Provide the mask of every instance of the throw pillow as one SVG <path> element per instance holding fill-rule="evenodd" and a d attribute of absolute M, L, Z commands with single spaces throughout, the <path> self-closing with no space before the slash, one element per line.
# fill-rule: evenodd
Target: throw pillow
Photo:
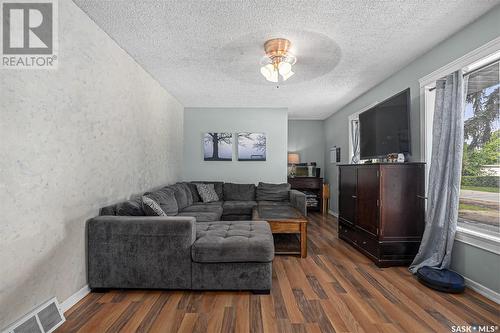
<path fill-rule="evenodd" d="M 215 191 L 214 184 L 196 184 L 197 189 L 199 194 L 201 198 L 204 203 L 210 202 L 219 201 L 219 197 Z"/>
<path fill-rule="evenodd" d="M 219 199 L 219 200 L 223 200 L 223 182 L 213 181 L 193 181 L 190 183 L 199 184 L 213 184 L 214 186 L 215 191 Z"/>
<path fill-rule="evenodd" d="M 152 199 L 146 196 L 143 196 L 142 199 L 143 209 L 147 217 L 148 216 L 167 216 L 167 215 L 162 209 L 158 203 Z"/>

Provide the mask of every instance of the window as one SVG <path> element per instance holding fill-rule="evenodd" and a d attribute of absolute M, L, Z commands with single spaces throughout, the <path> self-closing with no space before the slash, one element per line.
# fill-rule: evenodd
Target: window
<path fill-rule="evenodd" d="M 427 162 L 426 169 L 426 189 L 431 158 L 433 116 L 435 97 L 435 84 L 437 80 L 457 70 L 463 69 L 468 83 L 465 100 L 464 121 L 464 150 L 462 166 L 462 178 L 460 198 L 459 215 L 456 239 L 492 252 L 500 254 L 500 193 L 499 189 L 500 173 L 500 112 L 499 108 L 500 70 L 500 37 L 420 79 L 421 93 L 421 105 L 423 109 L 421 116 L 421 136 L 422 158 Z"/>
<path fill-rule="evenodd" d="M 499 61 L 471 72 L 468 76 L 468 84 L 464 117 L 464 147 L 462 167 L 462 177 L 459 212 L 459 227 L 487 234 L 500 236 L 499 184 L 500 172 L 500 125 L 499 108 L 500 68 Z"/>

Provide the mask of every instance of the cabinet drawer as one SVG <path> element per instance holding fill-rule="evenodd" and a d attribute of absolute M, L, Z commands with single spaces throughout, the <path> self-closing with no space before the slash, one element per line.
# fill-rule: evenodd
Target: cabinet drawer
<path fill-rule="evenodd" d="M 408 258 L 412 261 L 418 252 L 420 245 L 420 241 L 396 241 L 394 242 L 382 242 L 380 249 L 380 255 L 382 259 L 391 259 L 395 257 L 400 258 Z"/>
<path fill-rule="evenodd" d="M 271 221 L 269 222 L 271 229 L 272 233 L 300 233 L 300 223 L 294 222 L 277 222 Z"/>
<path fill-rule="evenodd" d="M 358 246 L 375 257 L 379 257 L 379 247 L 378 240 L 374 239 L 364 232 L 358 232 L 357 237 L 358 237 L 357 242 Z"/>
<path fill-rule="evenodd" d="M 357 243 L 357 235 L 354 229 L 347 225 L 340 222 L 338 230 L 339 238 L 343 238 L 349 240 L 354 243 Z"/>
<path fill-rule="evenodd" d="M 297 177 L 293 178 L 288 178 L 288 183 L 291 185 L 292 189 L 317 189 L 317 190 L 321 189 L 323 184 L 323 180 L 322 178 L 310 177 Z"/>

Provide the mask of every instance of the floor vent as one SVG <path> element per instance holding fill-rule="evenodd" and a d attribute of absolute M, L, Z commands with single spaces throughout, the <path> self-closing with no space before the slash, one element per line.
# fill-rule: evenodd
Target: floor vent
<path fill-rule="evenodd" d="M 51 333 L 57 328 L 65 322 L 65 319 L 60 306 L 56 298 L 52 298 L 52 299 L 43 304 L 35 309 L 6 329 L 3 333 Z"/>

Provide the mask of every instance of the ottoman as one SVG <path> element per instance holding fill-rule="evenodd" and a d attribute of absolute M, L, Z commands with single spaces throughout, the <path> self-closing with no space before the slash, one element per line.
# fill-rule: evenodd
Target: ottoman
<path fill-rule="evenodd" d="M 196 223 L 196 239 L 191 249 L 192 263 L 192 289 L 205 290 L 251 290 L 257 293 L 269 293 L 272 283 L 272 261 L 274 257 L 274 247 L 273 238 L 269 224 L 264 221 L 220 221 L 213 222 Z"/>

